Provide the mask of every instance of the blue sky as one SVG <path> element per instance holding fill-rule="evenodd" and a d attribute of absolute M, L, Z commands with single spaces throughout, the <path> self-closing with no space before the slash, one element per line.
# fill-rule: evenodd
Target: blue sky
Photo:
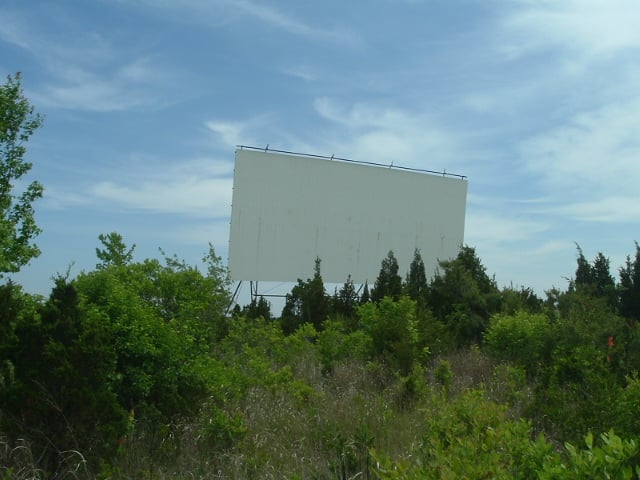
<path fill-rule="evenodd" d="M 540 293 L 554 286 L 564 288 L 575 271 L 576 241 L 590 260 L 602 250 L 616 273 L 640 236 L 640 4 L 635 0 L 373 0 L 365 1 L 145 0 L 4 0 L 0 5 L 0 74 L 22 72 L 24 91 L 46 121 L 28 145 L 27 159 L 33 163 L 32 177 L 45 185 L 45 197 L 36 204 L 37 220 L 43 231 L 37 242 L 43 253 L 14 278 L 30 292 L 48 294 L 55 274 L 93 269 L 99 233 L 120 232 L 128 244 L 136 244 L 136 259 L 158 256 L 158 248 L 196 264 L 211 243 L 223 258 L 227 256 L 234 150 L 237 143 L 281 149 L 465 174 L 469 180 L 465 237 L 500 285 L 532 286 Z"/>

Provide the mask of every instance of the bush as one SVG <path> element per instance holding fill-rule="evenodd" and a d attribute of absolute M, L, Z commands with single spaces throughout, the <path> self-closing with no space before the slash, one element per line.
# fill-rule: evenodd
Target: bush
<path fill-rule="evenodd" d="M 513 315 L 498 314 L 493 316 L 489 327 L 484 338 L 487 350 L 496 359 L 512 363 L 523 367 L 530 376 L 535 374 L 537 369 L 548 357 L 554 330 L 547 317 L 542 314 L 532 314 L 521 311 Z"/>
<path fill-rule="evenodd" d="M 407 297 L 402 297 L 398 302 L 389 297 L 385 297 L 378 303 L 368 303 L 358 307 L 357 312 L 364 330 L 372 339 L 373 354 L 385 361 L 393 368 L 399 370 L 402 375 L 408 375 L 419 355 L 418 346 L 418 335 L 417 324 L 415 316 L 416 308 L 415 302 Z"/>

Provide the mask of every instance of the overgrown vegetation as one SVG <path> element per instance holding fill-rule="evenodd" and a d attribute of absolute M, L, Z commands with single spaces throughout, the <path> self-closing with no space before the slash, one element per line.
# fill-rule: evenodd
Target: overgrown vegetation
<path fill-rule="evenodd" d="M 319 258 L 315 260 L 314 278 L 297 281 L 279 317 L 263 297 L 224 315 L 230 300 L 226 270 L 211 247 L 198 267 L 169 256 L 138 261 L 119 233 L 100 235 L 96 269 L 71 278 L 58 277 L 48 299 L 32 295 L 9 281 L 0 287 L 0 480 L 60 478 L 89 479 L 165 478 L 510 479 L 640 478 L 640 338 L 637 325 L 640 301 L 640 246 L 620 269 L 617 282 L 603 253 L 589 263 L 578 246 L 576 274 L 564 290 L 553 288 L 541 299 L 530 289 L 497 288 L 473 248 L 463 245 L 457 257 L 441 263 L 437 276 L 429 280 L 418 250 L 403 281 L 393 251 L 384 258 L 370 295 L 367 285 L 359 296 L 350 278 L 331 295 L 325 291 Z M 23 242 L 0 228 L 2 253 L 0 272 L 20 268 L 36 229 Z M 15 77 L 7 85 L 15 90 L 19 77 Z"/>
<path fill-rule="evenodd" d="M 73 279 L 59 277 L 48 300 L 25 294 L 19 286 L 9 283 L 0 288 L 2 320 L 0 420 L 0 478 L 47 478 L 51 475 L 73 478 L 523 478 L 639 478 L 640 390 L 637 321 L 627 313 L 638 272 L 640 249 L 620 270 L 621 281 L 599 289 L 599 278 L 613 278 L 601 254 L 590 264 L 579 249 L 576 275 L 565 291 L 551 290 L 543 301 L 528 289 L 498 289 L 472 248 L 463 246 L 457 258 L 441 263 L 441 273 L 429 281 L 417 269 L 424 268 L 418 251 L 398 297 L 384 296 L 377 301 L 358 298 L 350 279 L 332 296 L 324 291 L 319 260 L 313 278 L 297 284 L 281 317 L 274 315 L 265 299 L 257 299 L 228 318 L 223 314 L 229 301 L 226 272 L 212 249 L 200 270 L 171 257 L 133 262 L 132 251 L 117 234 L 101 236 L 98 267 Z M 394 275 L 394 269 L 382 268 L 380 275 Z M 373 290 L 388 282 L 380 278 Z"/>

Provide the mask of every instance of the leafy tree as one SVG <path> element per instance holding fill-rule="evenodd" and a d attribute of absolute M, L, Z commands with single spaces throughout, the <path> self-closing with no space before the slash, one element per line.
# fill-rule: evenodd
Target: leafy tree
<path fill-rule="evenodd" d="M 393 252 L 389 251 L 385 259 L 382 260 L 381 264 L 381 268 L 371 293 L 371 300 L 376 303 L 388 296 L 395 300 L 398 300 L 402 294 L 402 280 L 398 272 L 399 268 L 397 260 Z"/>
<path fill-rule="evenodd" d="M 15 368 L 13 381 L 0 394 L 0 409 L 4 414 L 0 419 L 5 432 L 26 437 L 37 455 L 42 458 L 44 468 L 51 474 L 55 473 L 62 455 L 70 450 L 82 451 L 92 465 L 114 453 L 118 439 L 125 431 L 127 415 L 125 410 L 119 403 L 112 383 L 116 377 L 116 355 L 106 320 L 98 311 L 84 308 L 74 285 L 63 278 L 58 278 L 48 301 L 32 314 L 24 314 L 17 322 L 14 341 L 8 355 Z"/>
<path fill-rule="evenodd" d="M 444 273 L 437 273 L 432 282 L 429 289 L 429 305 L 437 318 L 448 326 L 458 345 L 463 345 L 472 342 L 480 342 L 483 334 L 489 323 L 490 316 L 500 310 L 500 293 L 494 280 L 487 275 L 484 267 L 472 247 L 463 246 L 455 259 L 443 261 L 439 263 Z"/>
<path fill-rule="evenodd" d="M 410 372 L 419 352 L 417 348 L 419 339 L 415 314 L 416 309 L 415 302 L 407 297 L 402 297 L 397 301 L 386 295 L 378 304 L 371 302 L 358 307 L 358 315 L 363 328 L 371 337 L 372 341 L 373 353 L 387 362 L 395 369 L 406 375 Z"/>
<path fill-rule="evenodd" d="M 589 430 L 602 431 L 614 426 L 614 416 L 602 415 L 617 403 L 625 378 L 633 368 L 629 360 L 629 354 L 633 355 L 636 348 L 629 348 L 633 337 L 629 336 L 624 320 L 612 310 L 606 298 L 589 294 L 581 289 L 561 296 L 562 306 L 557 317 L 550 319 L 549 346 L 540 351 L 540 338 L 541 324 L 534 330 L 531 322 L 520 321 L 518 326 L 508 328 L 508 322 L 503 325 L 502 339 L 511 341 L 512 346 L 511 355 L 519 355 L 514 350 L 519 350 L 524 357 L 517 361 L 532 372 L 526 357 L 541 359 L 535 371 L 536 379 L 533 399 L 528 412 L 535 424 L 562 441 L 579 441 Z M 526 345 L 524 333 L 529 336 L 530 340 Z M 535 351 L 551 353 L 542 356 Z M 505 344 L 504 349 L 509 351 Z"/>
<path fill-rule="evenodd" d="M 521 311 L 513 315 L 496 314 L 492 317 L 490 326 L 485 333 L 485 343 L 488 350 L 495 358 L 524 367 L 529 375 L 533 376 L 540 364 L 548 358 L 550 351 L 552 338 L 554 334 L 554 330 L 548 318 L 542 314 L 532 314 Z"/>
<path fill-rule="evenodd" d="M 101 313 L 108 323 L 118 361 L 115 388 L 121 403 L 127 408 L 135 407 L 141 413 L 158 414 L 163 420 L 178 415 L 192 415 L 198 410 L 197 401 L 207 393 L 206 365 L 211 361 L 209 356 L 213 343 L 226 335 L 228 325 L 223 313 L 228 303 L 226 272 L 211 248 L 209 253 L 204 259 L 207 264 L 206 274 L 174 257 L 165 257 L 165 264 L 155 259 L 123 265 L 110 265 L 92 272 L 82 273 L 75 281 L 87 307 Z"/>
<path fill-rule="evenodd" d="M 281 316 L 281 323 L 283 330 L 286 334 L 290 334 L 296 331 L 298 327 L 305 323 L 309 323 L 315 327 L 319 332 L 322 328 L 322 324 L 330 312 L 330 298 L 326 293 L 320 270 L 321 260 L 316 257 L 313 278 L 309 279 L 305 282 L 299 279 L 297 285 L 293 287 L 291 293 L 287 294 L 285 304 Z"/>
<path fill-rule="evenodd" d="M 24 96 L 22 91 L 20 74 L 8 76 L 6 84 L 0 85 L 0 273 L 16 272 L 33 258 L 40 254 L 40 250 L 32 241 L 42 230 L 35 224 L 33 202 L 42 197 L 43 187 L 39 182 L 33 181 L 20 192 L 15 191 L 16 183 L 31 170 L 32 164 L 23 160 L 26 150 L 25 144 L 31 136 L 42 124 L 43 118 L 34 112 L 34 108 Z"/>
<path fill-rule="evenodd" d="M 0 391 L 9 386 L 15 378 L 15 366 L 11 358 L 11 354 L 18 340 L 16 333 L 16 328 L 22 318 L 35 315 L 38 309 L 41 306 L 38 299 L 22 292 L 21 287 L 9 281 L 0 287 Z"/>
<path fill-rule="evenodd" d="M 104 249 L 96 248 L 96 255 L 101 262 L 95 266 L 99 269 L 105 268 L 111 265 L 122 266 L 131 263 L 133 258 L 133 252 L 135 248 L 135 244 L 130 248 L 127 249 L 122 236 L 116 232 L 112 232 L 108 234 L 100 234 L 98 238 L 104 247 Z"/>

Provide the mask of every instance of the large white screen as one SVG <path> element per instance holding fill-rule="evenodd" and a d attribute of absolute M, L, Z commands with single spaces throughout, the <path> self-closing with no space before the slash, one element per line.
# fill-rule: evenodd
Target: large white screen
<path fill-rule="evenodd" d="M 326 283 L 343 283 L 349 274 L 354 282 L 373 284 L 378 275 L 382 260 L 391 249 L 398 260 L 402 276 L 408 270 L 415 248 L 419 248 L 429 277 L 435 272 L 437 261 L 455 257 L 463 242 L 467 181 L 463 179 L 332 160 L 249 150 L 236 150 L 229 252 L 229 269 L 232 280 L 293 281 L 312 277 L 315 258 L 321 258 L 321 274 Z"/>

